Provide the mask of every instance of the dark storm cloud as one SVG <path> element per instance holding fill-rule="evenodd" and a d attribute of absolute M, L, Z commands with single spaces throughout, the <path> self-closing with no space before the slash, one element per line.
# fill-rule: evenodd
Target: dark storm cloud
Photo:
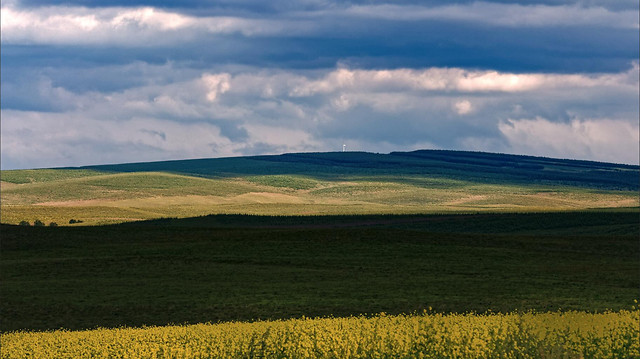
<path fill-rule="evenodd" d="M 49 67 L 77 67 L 128 63 L 139 61 L 155 64 L 182 62 L 190 68 L 209 68 L 223 64 L 230 64 L 276 68 L 326 68 L 335 66 L 339 62 L 355 67 L 372 68 L 387 68 L 444 66 L 480 68 L 519 72 L 611 72 L 623 70 L 640 55 L 637 16 L 623 18 L 636 24 L 619 22 L 615 12 L 588 11 L 576 20 L 544 22 L 550 9 L 531 17 L 525 9 L 516 8 L 526 20 L 521 27 L 506 23 L 478 22 L 480 18 L 466 19 L 462 9 L 450 8 L 443 12 L 421 14 L 419 9 L 413 12 L 394 4 L 390 11 L 369 6 L 364 11 L 344 12 L 333 10 L 327 13 L 313 12 L 293 22 L 289 16 L 267 15 L 267 23 L 252 24 L 253 18 L 223 19 L 226 25 L 212 33 L 202 28 L 211 22 L 218 24 L 219 20 L 211 20 L 205 24 L 188 24 L 174 30 L 148 28 L 167 23 L 164 17 L 129 28 L 95 25 L 94 35 L 84 36 L 57 23 L 41 26 L 46 35 L 27 32 L 20 27 L 3 26 L 2 69 L 30 66 L 38 68 Z M 475 4 L 473 9 L 490 14 L 496 5 Z M 90 26 L 71 18 L 72 26 Z M 163 15 L 131 13 L 129 17 Z M 189 17 L 189 21 L 201 21 L 199 17 Z M 19 41 L 36 42 L 27 46 Z M 568 14 L 577 9 L 566 9 Z"/>
<path fill-rule="evenodd" d="M 401 24 L 388 24 L 389 32 L 382 25 L 365 37 L 365 25 L 342 34 L 334 33 L 321 37 L 250 38 L 239 36 L 225 36 L 197 42 L 147 48 L 139 48 L 35 46 L 28 48 L 12 45 L 3 45 L 2 68 L 34 67 L 39 68 L 78 68 L 129 63 L 139 61 L 153 64 L 182 63 L 190 68 L 207 68 L 230 64 L 276 68 L 297 68 L 301 69 L 334 67 L 338 61 L 354 67 L 373 68 L 386 68 L 444 66 L 480 68 L 519 72 L 611 72 L 625 70 L 638 56 L 638 31 L 627 29 L 603 29 L 587 27 L 563 28 L 495 29 L 439 22 L 431 22 L 419 25 Z M 130 77 L 125 76 L 123 86 Z"/>

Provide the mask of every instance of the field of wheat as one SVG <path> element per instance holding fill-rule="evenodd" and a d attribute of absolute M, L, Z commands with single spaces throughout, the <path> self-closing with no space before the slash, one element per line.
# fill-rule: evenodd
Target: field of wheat
<path fill-rule="evenodd" d="M 584 312 L 451 314 L 425 312 L 421 314 L 392 316 L 381 314 L 371 317 L 324 318 L 253 322 L 240 322 L 135 328 L 99 329 L 82 331 L 19 332 L 1 334 L 2 358 L 257 358 L 636 358 L 640 356 L 639 310 L 593 313 Z"/>

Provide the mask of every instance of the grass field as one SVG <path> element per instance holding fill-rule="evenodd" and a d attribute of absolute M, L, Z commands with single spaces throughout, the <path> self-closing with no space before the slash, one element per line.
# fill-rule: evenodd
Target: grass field
<path fill-rule="evenodd" d="M 271 217 L 214 216 L 123 224 L 114 226 L 45 228 L 12 226 L 2 226 L 2 330 L 112 327 L 282 318 L 387 312 L 394 314 L 418 311 L 431 307 L 440 312 L 536 310 L 540 311 L 571 310 L 601 311 L 627 309 L 639 295 L 638 211 L 617 212 L 411 216 Z"/>
<path fill-rule="evenodd" d="M 141 163 L 72 168 L 2 171 L 0 177 L 2 181 L 0 222 L 14 224 L 24 221 L 32 223 L 37 219 L 46 223 L 68 224 L 70 219 L 82 220 L 82 225 L 96 225 L 165 217 L 191 217 L 209 214 L 316 215 L 443 213 L 583 210 L 592 208 L 640 207 L 639 188 L 640 168 L 636 166 L 485 153 L 445 151 L 417 151 L 385 155 L 355 152 L 343 153 L 318 153 Z"/>
<path fill-rule="evenodd" d="M 75 170 L 60 170 L 62 174 L 55 176 L 48 172 L 28 183 L 2 183 L 2 208 L 0 219 L 3 223 L 17 224 L 24 220 L 33 223 L 37 218 L 46 223 L 55 222 L 60 225 L 68 224 L 70 219 L 78 219 L 89 225 L 166 217 L 189 217 L 210 214 L 306 215 L 385 214 L 496 211 L 532 211 L 573 210 L 596 208 L 634 207 L 640 204 L 637 192 L 626 190 L 608 190 L 558 185 L 493 184 L 443 178 L 411 176 L 371 176 L 347 177 L 336 180 L 321 179 L 297 175 L 272 175 L 220 178 L 205 178 L 158 172 L 144 172 L 105 174 L 85 171 L 86 176 L 66 174 Z M 19 182 L 25 182 L 27 174 L 20 176 L 10 171 L 9 179 Z"/>

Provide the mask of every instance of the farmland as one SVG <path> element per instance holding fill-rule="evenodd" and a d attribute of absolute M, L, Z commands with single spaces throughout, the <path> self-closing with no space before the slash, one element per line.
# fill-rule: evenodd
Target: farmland
<path fill-rule="evenodd" d="M 638 296 L 640 263 L 637 242 L 638 212 L 605 212 L 400 216 L 276 217 L 232 216 L 218 215 L 187 219 L 159 220 L 107 226 L 63 227 L 55 228 L 2 226 L 2 330 L 111 327 L 265 319 L 281 319 L 304 316 L 341 316 L 385 312 L 392 314 L 409 313 L 431 307 L 440 312 L 537 310 L 542 311 L 569 310 L 601 311 L 627 309 Z"/>
<path fill-rule="evenodd" d="M 625 343 L 639 334 L 626 324 L 637 320 L 638 310 L 629 310 L 640 295 L 638 166 L 505 155 L 442 151 L 420 151 L 385 155 L 358 153 L 301 154 L 224 159 L 194 160 L 52 169 L 1 171 L 2 184 L 0 328 L 3 347 L 35 356 L 137 356 L 142 352 L 104 352 L 107 346 L 115 350 L 130 341 L 144 343 L 132 350 L 160 350 L 154 338 L 168 338 L 161 350 L 181 356 L 185 350 L 205 350 L 198 340 L 206 340 L 211 354 L 221 350 L 219 341 L 238 344 L 235 354 L 280 347 L 276 339 L 291 338 L 288 357 L 302 356 L 305 343 L 315 343 L 318 357 L 338 357 L 345 349 L 363 357 L 374 355 L 374 338 L 389 338 L 383 354 L 389 356 L 434 353 L 483 349 L 485 358 L 537 347 L 532 357 L 585 356 L 600 347 L 606 357 L 636 350 Z M 77 339 L 89 337 L 95 354 L 78 354 Z M 481 339 L 475 347 L 469 338 L 449 335 L 471 329 Z M 22 221 L 33 222 L 58 223 L 59 227 L 15 226 Z M 248 332 L 257 346 L 232 337 Z M 360 333 L 339 346 L 332 338 L 345 338 Z M 433 331 L 427 336 L 414 335 L 422 329 Z M 62 328 L 73 332 L 38 333 Z M 309 340 L 308 333 L 326 333 Z M 444 340 L 422 343 L 430 337 Z M 615 331 L 615 337 L 600 334 Z"/>

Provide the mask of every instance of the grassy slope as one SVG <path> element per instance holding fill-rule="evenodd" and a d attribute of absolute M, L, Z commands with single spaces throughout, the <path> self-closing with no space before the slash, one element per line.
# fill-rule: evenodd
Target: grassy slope
<path fill-rule="evenodd" d="M 431 213 L 435 212 L 568 210 L 575 209 L 638 206 L 637 185 L 638 167 L 591 162 L 451 151 L 418 151 L 385 155 L 365 153 L 326 153 L 176 161 L 100 166 L 90 168 L 2 171 L 2 222 L 15 224 L 23 220 L 66 223 L 72 218 L 83 220 L 86 225 L 165 217 L 184 217 L 218 213 L 281 214 L 289 215 L 302 214 Z"/>
<path fill-rule="evenodd" d="M 640 166 L 594 162 L 476 152 L 428 150 L 410 152 L 394 152 L 390 154 L 378 154 L 359 152 L 299 153 L 270 156 L 170 161 L 113 165 L 93 166 L 82 168 L 103 171 L 125 172 L 148 171 L 157 171 L 170 172 L 217 178 L 232 176 L 298 174 L 333 179 L 342 177 L 365 176 L 382 176 L 389 175 L 398 177 L 416 175 L 468 180 L 484 183 L 547 184 L 556 184 L 561 183 L 592 188 L 638 190 L 639 184 Z"/>
<path fill-rule="evenodd" d="M 2 291 L 1 330 L 70 328 L 256 319 L 385 312 L 398 313 L 433 307 L 438 311 L 508 311 L 516 309 L 603 311 L 629 308 L 639 296 L 638 212 L 609 212 L 586 213 L 445 215 L 439 216 L 271 217 L 218 216 L 133 223 L 104 227 L 48 228 L 2 226 Z"/>
<path fill-rule="evenodd" d="M 604 190 L 562 186 L 539 186 L 486 184 L 445 179 L 375 177 L 346 179 L 339 181 L 325 181 L 294 176 L 252 176 L 247 178 L 207 179 L 162 173 L 125 173 L 57 181 L 20 185 L 2 190 L 2 222 L 16 224 L 23 219 L 32 222 L 36 219 L 63 224 L 72 218 L 84 220 L 88 224 L 95 224 L 164 217 L 186 217 L 217 213 L 238 213 L 274 215 L 319 214 L 418 213 L 483 211 L 533 211 L 638 206 L 637 192 Z"/>

